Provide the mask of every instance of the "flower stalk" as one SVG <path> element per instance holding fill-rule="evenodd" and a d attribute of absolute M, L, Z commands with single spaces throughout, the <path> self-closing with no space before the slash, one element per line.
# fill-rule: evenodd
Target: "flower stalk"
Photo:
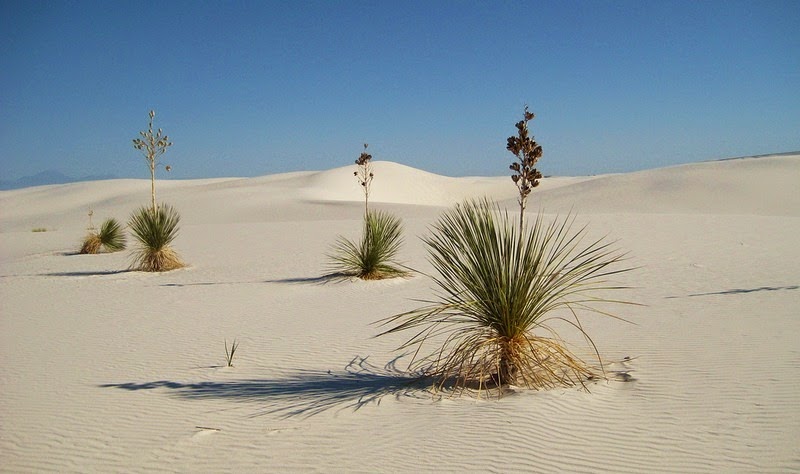
<path fill-rule="evenodd" d="M 148 113 L 150 118 L 149 123 L 148 130 L 139 132 L 140 138 L 133 139 L 133 146 L 143 154 L 148 164 L 151 176 L 151 204 L 152 212 L 154 216 L 157 210 L 155 184 L 155 171 L 158 164 L 158 158 L 165 153 L 167 148 L 173 144 L 160 128 L 154 133 L 153 126 L 155 111 L 153 109 Z M 172 168 L 168 166 L 164 169 L 168 171 Z"/>
<path fill-rule="evenodd" d="M 526 200 L 532 189 L 537 186 L 543 175 L 534 167 L 543 154 L 542 147 L 529 135 L 528 124 L 535 116 L 525 105 L 523 120 L 516 123 L 517 135 L 507 138 L 507 150 L 516 156 L 517 160 L 511 164 L 510 169 L 515 172 L 511 177 L 519 191 L 518 203 L 520 207 L 519 230 L 519 235 L 523 235 L 524 219 L 524 213 L 526 209 Z"/>

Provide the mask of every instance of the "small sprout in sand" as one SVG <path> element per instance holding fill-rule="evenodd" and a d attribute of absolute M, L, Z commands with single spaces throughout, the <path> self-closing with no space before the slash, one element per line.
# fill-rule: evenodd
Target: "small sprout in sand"
<path fill-rule="evenodd" d="M 103 248 L 109 252 L 114 252 L 123 250 L 126 246 L 126 238 L 121 226 L 116 219 L 110 218 L 103 222 L 98 232 L 92 228 L 90 229 L 88 234 L 85 238 L 79 253 L 84 254 L 96 254 Z"/>
<path fill-rule="evenodd" d="M 43 227 L 37 227 L 32 229 L 32 232 L 37 233 L 47 232 L 47 229 Z"/>
<path fill-rule="evenodd" d="M 87 230 L 92 231 L 95 229 L 92 219 L 94 213 L 92 209 L 89 209 L 88 214 L 87 212 L 89 223 L 89 227 L 88 225 Z"/>
<path fill-rule="evenodd" d="M 522 235 L 524 214 L 526 207 L 526 200 L 532 189 L 537 186 L 543 175 L 534 167 L 543 154 L 542 147 L 529 135 L 528 122 L 536 116 L 525 105 L 523 120 L 516 123 L 517 135 L 507 138 L 507 150 L 514 154 L 518 160 L 511 164 L 510 169 L 515 173 L 511 176 L 519 191 L 518 203 L 520 208 L 519 231 Z"/>
<path fill-rule="evenodd" d="M 233 367 L 233 363 L 234 355 L 238 347 L 239 343 L 234 339 L 229 350 L 227 343 L 227 340 L 225 340 L 225 351 L 226 357 L 227 367 Z"/>

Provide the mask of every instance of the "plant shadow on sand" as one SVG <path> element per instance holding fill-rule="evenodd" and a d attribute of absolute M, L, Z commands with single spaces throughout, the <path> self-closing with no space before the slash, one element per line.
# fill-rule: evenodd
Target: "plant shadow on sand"
<path fill-rule="evenodd" d="M 158 285 L 164 287 L 178 287 L 201 286 L 234 285 L 275 283 L 282 284 L 313 284 L 322 285 L 334 282 L 340 282 L 354 278 L 349 275 L 342 275 L 336 274 L 334 275 L 326 275 L 315 277 L 301 277 L 269 280 L 245 281 L 224 281 L 202 282 L 180 283 L 167 283 Z"/>
<path fill-rule="evenodd" d="M 767 291 L 768 292 L 792 290 L 800 289 L 800 286 L 796 285 L 790 286 L 764 286 L 756 288 L 742 289 L 740 288 L 728 290 L 712 292 L 690 294 L 683 296 L 668 296 L 664 298 L 671 299 L 686 297 L 712 296 L 714 295 L 733 295 Z"/>
<path fill-rule="evenodd" d="M 41 274 L 39 275 L 43 276 L 52 276 L 75 277 L 100 276 L 113 275 L 132 272 L 126 268 L 125 270 L 114 270 L 92 271 L 85 271 L 63 272 L 53 272 Z"/>
<path fill-rule="evenodd" d="M 297 284 L 319 284 L 338 283 L 357 279 L 357 277 L 353 275 L 342 273 L 332 273 L 314 277 L 303 277 L 267 280 L 266 283 Z"/>
<path fill-rule="evenodd" d="M 431 398 L 429 389 L 431 382 L 427 378 L 401 371 L 396 368 L 397 362 L 402 356 L 393 359 L 382 369 L 367 362 L 367 358 L 356 356 L 345 368 L 344 372 L 336 373 L 329 371 L 301 371 L 291 376 L 275 379 L 255 379 L 234 381 L 186 383 L 170 381 L 159 381 L 142 383 L 100 384 L 104 388 L 115 388 L 133 391 L 159 389 L 174 390 L 176 396 L 191 400 L 214 399 L 227 399 L 244 402 L 269 401 L 274 407 L 254 412 L 253 417 L 271 414 L 277 414 L 286 418 L 298 416 L 306 418 L 333 409 L 351 409 L 355 411 L 371 403 L 380 404 L 381 399 L 386 396 L 418 398 Z"/>

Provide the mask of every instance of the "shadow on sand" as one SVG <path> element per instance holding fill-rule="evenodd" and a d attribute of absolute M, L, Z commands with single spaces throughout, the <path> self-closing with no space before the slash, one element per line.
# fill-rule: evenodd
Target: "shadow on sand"
<path fill-rule="evenodd" d="M 333 273 L 315 277 L 304 277 L 267 280 L 266 283 L 298 284 L 317 284 L 321 285 L 331 283 L 337 283 L 352 280 L 356 278 L 352 275 L 340 273 Z"/>
<path fill-rule="evenodd" d="M 259 281 L 223 281 L 205 282 L 183 283 L 172 283 L 162 284 L 159 286 L 168 287 L 210 286 L 223 285 L 261 284 L 268 283 L 293 284 L 315 284 L 322 285 L 331 282 L 341 281 L 349 277 L 334 275 L 327 275 L 316 277 L 303 277 L 282 279 Z"/>
<path fill-rule="evenodd" d="M 42 276 L 54 276 L 75 277 L 98 276 L 113 275 L 132 272 L 132 270 L 126 269 L 122 270 L 94 271 L 86 271 L 64 272 L 55 272 L 39 274 Z"/>
<path fill-rule="evenodd" d="M 357 356 L 347 366 L 343 372 L 302 371 L 287 377 L 276 379 L 256 379 L 220 382 L 183 383 L 166 380 L 141 383 L 103 384 L 102 388 L 115 388 L 133 391 L 159 389 L 172 390 L 174 395 L 187 399 L 228 399 L 236 401 L 269 402 L 273 407 L 256 412 L 253 416 L 277 414 L 287 418 L 296 416 L 309 417 L 334 408 L 338 410 L 351 408 L 355 411 L 370 403 L 380 404 L 382 398 L 389 395 L 397 397 L 427 398 L 431 396 L 429 391 L 430 381 L 423 377 L 402 372 L 395 367 L 400 356 L 391 361 L 382 369 L 368 363 L 367 359 Z"/>
<path fill-rule="evenodd" d="M 800 289 L 800 286 L 796 285 L 790 286 L 782 286 L 778 287 L 764 286 L 756 288 L 744 289 L 734 289 L 722 291 L 701 293 L 696 293 L 683 296 L 668 296 L 664 298 L 670 299 L 686 297 L 713 296 L 711 295 L 728 295 L 743 294 L 768 291 L 772 292 L 774 291 L 795 290 Z"/>

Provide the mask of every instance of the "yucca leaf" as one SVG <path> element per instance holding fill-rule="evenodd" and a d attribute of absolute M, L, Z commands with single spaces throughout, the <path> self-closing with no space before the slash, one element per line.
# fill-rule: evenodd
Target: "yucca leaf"
<path fill-rule="evenodd" d="M 112 252 L 124 250 L 126 246 L 126 238 L 121 226 L 116 219 L 110 218 L 103 222 L 98 233 L 99 239 L 102 245 L 108 250 Z"/>

